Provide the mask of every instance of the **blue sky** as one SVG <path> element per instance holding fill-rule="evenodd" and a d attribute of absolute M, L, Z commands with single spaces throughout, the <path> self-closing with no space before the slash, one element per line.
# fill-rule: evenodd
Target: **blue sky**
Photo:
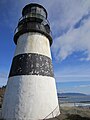
<path fill-rule="evenodd" d="M 0 86 L 5 85 L 7 81 L 10 68 L 14 53 L 15 49 L 15 45 L 13 41 L 14 31 L 19 19 L 21 16 L 21 12 L 23 7 L 27 4 L 31 2 L 36 2 L 41 4 L 47 9 L 48 13 L 48 18 L 50 22 L 53 40 L 53 44 L 51 48 L 51 50 L 53 61 L 54 71 L 57 84 L 57 87 L 58 91 L 63 92 L 82 92 L 88 94 L 90 94 L 90 0 L 53 0 L 49 1 L 45 0 L 16 0 L 0 0 L 0 12 L 1 10 L 0 19 L 0 42 L 1 40 L 0 49 Z"/>

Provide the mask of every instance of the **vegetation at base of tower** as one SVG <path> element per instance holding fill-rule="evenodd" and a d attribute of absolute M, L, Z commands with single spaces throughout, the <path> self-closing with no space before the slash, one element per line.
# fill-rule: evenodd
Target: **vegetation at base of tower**
<path fill-rule="evenodd" d="M 82 116 L 75 114 L 77 115 L 73 114 L 71 115 L 66 115 L 69 116 L 65 119 L 68 120 L 90 120 L 90 118 L 84 117 L 80 117 Z"/>
<path fill-rule="evenodd" d="M 57 117 L 50 119 L 46 119 L 49 120 L 90 120 L 90 118 L 86 117 L 83 117 L 77 114 L 62 114 Z"/>
<path fill-rule="evenodd" d="M 77 107 L 61 107 L 61 116 L 59 116 L 59 119 L 62 120 L 90 120 L 90 107 L 86 108 L 87 107 L 79 107 L 81 108 Z"/>
<path fill-rule="evenodd" d="M 61 114 L 57 117 L 50 119 L 46 119 L 49 120 L 90 120 L 90 107 L 86 108 L 87 107 L 60 107 Z M 0 112 L 1 110 L 3 98 L 5 92 L 6 86 L 4 86 L 0 88 Z M 0 120 L 3 120 L 1 117 Z"/>

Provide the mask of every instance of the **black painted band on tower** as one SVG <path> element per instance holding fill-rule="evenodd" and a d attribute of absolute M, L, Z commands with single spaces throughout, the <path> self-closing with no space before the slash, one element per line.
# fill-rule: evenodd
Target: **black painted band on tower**
<path fill-rule="evenodd" d="M 48 57 L 43 55 L 32 53 L 23 53 L 25 54 L 21 54 L 14 57 L 13 60 L 10 72 L 9 77 L 21 75 L 38 75 L 45 76 L 54 77 L 53 69 L 51 59 Z"/>

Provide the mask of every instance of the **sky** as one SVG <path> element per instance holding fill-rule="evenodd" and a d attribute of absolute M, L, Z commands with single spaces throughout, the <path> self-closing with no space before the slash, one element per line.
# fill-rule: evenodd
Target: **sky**
<path fill-rule="evenodd" d="M 87 94 L 90 94 L 90 0 L 39 0 L 0 0 L 0 51 L 0 86 L 2 86 L 6 84 L 8 79 L 8 75 L 10 70 L 10 68 L 14 54 L 15 48 L 16 46 L 13 41 L 14 31 L 18 23 L 18 21 L 21 16 L 21 12 L 24 6 L 32 2 L 41 4 L 45 7 L 48 13 L 48 19 L 50 22 L 51 29 L 52 33 L 53 43 L 51 47 L 52 60 L 54 69 L 55 79 L 57 84 L 57 88 L 58 92 L 79 92 Z"/>

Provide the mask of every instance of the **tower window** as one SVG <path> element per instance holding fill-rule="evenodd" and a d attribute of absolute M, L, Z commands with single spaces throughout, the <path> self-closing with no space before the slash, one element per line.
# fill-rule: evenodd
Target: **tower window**
<path fill-rule="evenodd" d="M 31 13 L 36 13 L 36 7 L 32 7 L 31 9 Z"/>

